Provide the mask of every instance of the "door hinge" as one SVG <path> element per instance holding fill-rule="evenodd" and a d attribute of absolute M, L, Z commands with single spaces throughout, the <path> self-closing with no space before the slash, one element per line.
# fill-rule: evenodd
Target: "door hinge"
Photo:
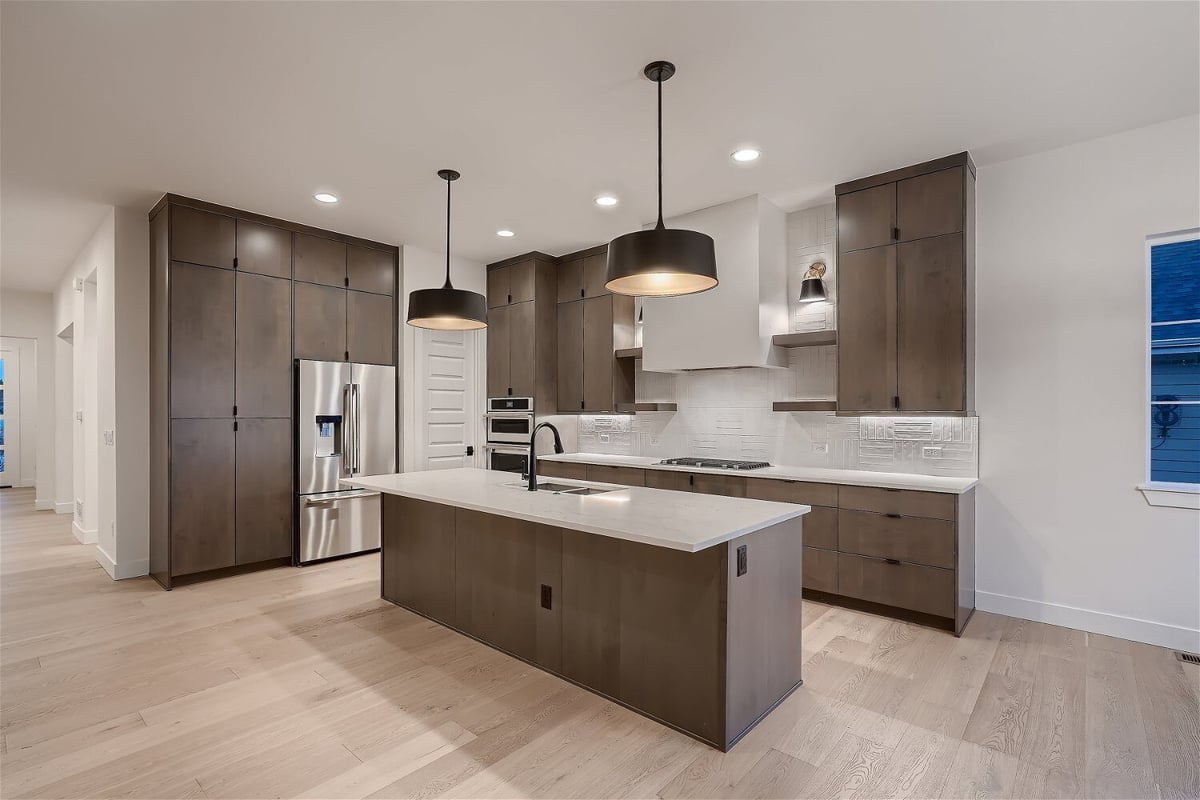
<path fill-rule="evenodd" d="M 237 269 L 239 264 L 239 261 L 237 257 L 233 257 L 233 268 Z"/>

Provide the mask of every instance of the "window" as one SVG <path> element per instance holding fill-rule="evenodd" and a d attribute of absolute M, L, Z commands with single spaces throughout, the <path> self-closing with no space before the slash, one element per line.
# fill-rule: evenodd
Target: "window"
<path fill-rule="evenodd" d="M 1186 233 L 1152 237 L 1147 240 L 1150 280 L 1150 360 L 1149 403 L 1149 484 L 1191 484 L 1178 489 L 1189 491 L 1200 489 L 1200 230 Z M 1188 501 L 1188 507 L 1194 507 L 1194 501 Z"/>

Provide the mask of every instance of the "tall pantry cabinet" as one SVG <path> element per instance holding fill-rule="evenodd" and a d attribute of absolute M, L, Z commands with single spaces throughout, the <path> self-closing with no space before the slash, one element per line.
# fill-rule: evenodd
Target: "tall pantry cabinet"
<path fill-rule="evenodd" d="M 167 194 L 150 213 L 151 307 L 151 509 L 150 572 L 166 589 L 179 579 L 230 568 L 291 561 L 293 538 L 293 358 L 309 358 L 395 364 L 397 248 Z"/>

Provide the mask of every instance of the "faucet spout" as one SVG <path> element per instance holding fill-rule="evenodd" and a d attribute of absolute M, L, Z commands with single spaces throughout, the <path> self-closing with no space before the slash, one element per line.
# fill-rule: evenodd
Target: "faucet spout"
<path fill-rule="evenodd" d="M 553 434 L 554 442 L 554 453 L 559 454 L 564 452 L 559 432 L 555 426 L 548 422 L 541 422 L 534 429 L 531 435 L 529 444 L 528 471 L 528 491 L 537 491 L 537 480 L 536 467 L 537 459 L 535 449 L 537 435 L 542 428 L 549 428 Z"/>

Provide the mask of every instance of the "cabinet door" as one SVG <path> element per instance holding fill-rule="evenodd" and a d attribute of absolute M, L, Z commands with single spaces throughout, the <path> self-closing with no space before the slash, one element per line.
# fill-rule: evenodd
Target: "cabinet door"
<path fill-rule="evenodd" d="M 693 490 L 693 474 L 685 472 L 648 469 L 645 473 L 645 485 L 650 488 L 689 492 Z"/>
<path fill-rule="evenodd" d="M 295 280 L 344 288 L 346 278 L 347 248 L 346 243 L 305 234 L 296 234 L 294 240 Z"/>
<path fill-rule="evenodd" d="M 589 256 L 583 262 L 583 288 L 584 296 L 589 298 L 605 296 L 611 294 L 605 287 L 607 276 L 607 253 L 602 253 Z"/>
<path fill-rule="evenodd" d="M 228 269 L 233 268 L 236 254 L 236 222 L 232 217 L 173 204 L 170 208 L 170 258 L 174 260 Z"/>
<path fill-rule="evenodd" d="M 292 234 L 288 231 L 275 227 L 245 220 L 237 220 L 237 270 L 282 278 L 292 278 Z"/>
<path fill-rule="evenodd" d="M 571 302 L 585 297 L 583 273 L 584 259 L 575 259 L 562 263 L 557 268 L 557 303 Z"/>
<path fill-rule="evenodd" d="M 237 564 L 247 564 L 287 557 L 292 553 L 292 517 L 293 509 L 291 419 L 240 419 L 236 434 L 235 471 L 235 560 Z"/>
<path fill-rule="evenodd" d="M 235 564 L 234 527 L 234 472 L 235 442 L 234 421 L 227 419 L 178 419 L 171 422 L 170 461 L 171 465 L 170 524 L 171 574 L 177 576 L 227 567 Z"/>
<path fill-rule="evenodd" d="M 235 365 L 235 272 L 180 263 L 171 263 L 170 288 L 170 393 L 171 417 L 229 417 L 233 414 Z"/>
<path fill-rule="evenodd" d="M 897 282 L 898 289 L 897 342 L 899 409 L 910 411 L 963 411 L 965 407 L 964 275 L 962 235 L 958 233 L 906 243 L 899 246 Z"/>
<path fill-rule="evenodd" d="M 900 240 L 905 241 L 963 231 L 963 167 L 956 167 L 900 181 L 897 185 L 897 224 Z"/>
<path fill-rule="evenodd" d="M 357 290 L 390 295 L 394 294 L 395 270 L 395 257 L 393 253 L 349 244 L 347 251 L 346 271 L 349 288 Z"/>
<path fill-rule="evenodd" d="M 489 397 L 501 397 L 511 394 L 510 373 L 510 332 L 510 315 L 508 306 L 500 306 L 488 310 L 487 344 L 487 393 Z"/>
<path fill-rule="evenodd" d="M 536 572 L 538 526 L 520 520 L 458 508 L 454 516 L 456 612 L 457 626 L 467 633 L 504 650 L 531 661 L 537 657 L 537 628 L 540 593 Z"/>
<path fill-rule="evenodd" d="M 346 348 L 346 290 L 303 283 L 295 283 L 295 354 L 297 358 L 336 361 L 344 360 Z"/>
<path fill-rule="evenodd" d="M 859 411 L 893 410 L 896 391 L 896 310 L 895 247 L 884 247 L 841 254 L 838 266 L 839 327 L 838 336 L 838 410 Z"/>
<path fill-rule="evenodd" d="M 508 307 L 510 324 L 509 331 L 509 384 L 513 396 L 534 397 L 536 393 L 536 346 L 535 305 L 532 300 L 513 304 Z"/>
<path fill-rule="evenodd" d="M 508 305 L 510 301 L 509 296 L 510 283 L 508 267 L 487 270 L 487 304 L 489 309 Z"/>
<path fill-rule="evenodd" d="M 882 185 L 837 196 L 837 232 L 839 253 L 885 245 L 892 242 L 896 219 L 896 183 Z"/>
<path fill-rule="evenodd" d="M 558 304 L 557 309 L 557 394 L 559 411 L 564 412 L 582 411 L 585 407 L 584 390 L 584 300 L 578 300 L 573 302 Z"/>
<path fill-rule="evenodd" d="M 535 263 L 533 260 L 514 264 L 508 267 L 509 279 L 509 303 L 520 303 L 535 300 Z"/>
<path fill-rule="evenodd" d="M 584 406 L 587 411 L 613 411 L 613 373 L 615 362 L 612 340 L 613 334 L 613 311 L 612 296 L 606 296 L 583 299 L 583 344 Z"/>
<path fill-rule="evenodd" d="M 347 347 L 350 361 L 364 363 L 393 364 L 393 338 L 395 331 L 393 315 L 393 297 L 386 295 L 347 291 Z"/>
<path fill-rule="evenodd" d="M 292 358 L 291 354 L 292 284 L 289 280 L 249 274 L 239 273 L 237 277 L 237 297 L 235 318 L 236 364 L 235 402 L 239 416 L 258 417 L 285 417 L 291 415 Z"/>

